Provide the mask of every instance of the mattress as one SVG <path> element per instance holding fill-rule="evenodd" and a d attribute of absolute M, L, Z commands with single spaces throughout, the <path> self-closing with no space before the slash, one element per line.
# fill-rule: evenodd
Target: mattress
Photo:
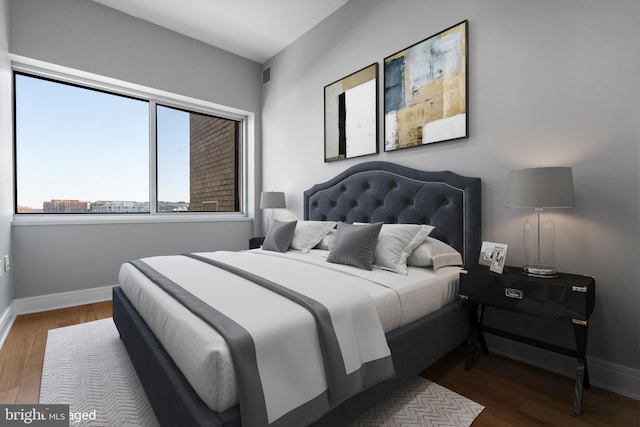
<path fill-rule="evenodd" d="M 159 288 L 128 262 L 121 267 L 119 280 L 123 291 L 156 336 L 198 395 L 212 410 L 220 412 L 238 404 L 236 380 L 229 350 L 223 338 L 214 330 Z M 410 267 L 407 276 L 383 270 L 375 269 L 371 271 L 326 262 L 328 251 L 312 250 L 307 255 L 290 251 L 283 254 L 259 250 L 245 251 L 247 257 L 275 257 L 288 259 L 292 262 L 315 265 L 314 274 L 322 270 L 332 271 L 332 276 L 338 271 L 343 274 L 348 285 L 358 288 L 372 298 L 385 333 L 435 311 L 456 298 L 458 285 L 459 267 L 444 267 L 435 272 L 430 269 Z M 281 268 L 273 272 L 274 277 L 289 274 Z M 207 253 L 200 254 L 206 257 Z"/>

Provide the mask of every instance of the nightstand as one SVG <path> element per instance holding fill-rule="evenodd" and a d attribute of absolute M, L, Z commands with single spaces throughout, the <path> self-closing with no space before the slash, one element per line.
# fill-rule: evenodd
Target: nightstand
<path fill-rule="evenodd" d="M 264 241 L 265 237 L 252 237 L 254 238 L 250 238 L 249 245 L 249 249 L 256 249 L 260 248 Z"/>
<path fill-rule="evenodd" d="M 589 388 L 589 380 L 586 356 L 588 329 L 588 321 L 595 304 L 595 281 L 593 277 L 561 273 L 556 278 L 537 278 L 523 274 L 521 269 L 516 267 L 507 267 L 502 275 L 491 272 L 488 267 L 477 265 L 460 274 L 460 297 L 466 300 L 472 325 L 465 369 L 471 370 L 476 346 L 479 341 L 483 353 L 489 353 L 483 333 L 493 334 L 577 359 L 576 378 L 573 412 L 577 415 L 581 415 L 583 387 Z M 562 319 L 572 322 L 576 348 L 570 349 L 510 332 L 505 331 L 486 326 L 482 323 L 485 307 L 493 307 L 533 316 Z"/>

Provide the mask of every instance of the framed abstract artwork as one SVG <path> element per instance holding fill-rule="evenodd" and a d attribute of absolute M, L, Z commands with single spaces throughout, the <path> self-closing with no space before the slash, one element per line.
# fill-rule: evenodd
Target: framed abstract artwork
<path fill-rule="evenodd" d="M 328 162 L 378 153 L 378 64 L 375 63 L 324 87 L 325 162 Z"/>
<path fill-rule="evenodd" d="M 468 137 L 468 100 L 467 96 L 468 74 L 467 48 L 468 44 L 468 21 L 465 20 L 453 26 L 384 59 L 384 115 L 385 151 L 388 151 Z"/>

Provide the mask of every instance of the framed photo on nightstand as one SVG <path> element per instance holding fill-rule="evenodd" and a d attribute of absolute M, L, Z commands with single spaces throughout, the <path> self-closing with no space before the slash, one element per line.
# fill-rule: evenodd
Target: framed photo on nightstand
<path fill-rule="evenodd" d="M 491 261 L 490 267 L 490 271 L 497 273 L 502 274 L 506 260 L 507 248 L 506 246 L 504 247 L 498 247 L 494 248 Z"/>
<path fill-rule="evenodd" d="M 506 251 L 509 245 L 505 244 L 485 241 L 483 241 L 481 248 L 478 264 L 490 267 L 492 262 L 494 251 L 496 248 L 504 249 L 506 258 Z"/>

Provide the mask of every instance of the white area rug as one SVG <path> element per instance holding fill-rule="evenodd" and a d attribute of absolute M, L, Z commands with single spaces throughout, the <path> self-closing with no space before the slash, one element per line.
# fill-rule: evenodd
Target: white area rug
<path fill-rule="evenodd" d="M 483 406 L 454 392 L 421 377 L 416 377 L 390 395 L 386 397 L 384 401 L 375 406 L 349 425 L 351 427 L 371 427 L 375 426 L 394 427 L 434 426 L 445 427 L 468 427 L 483 410 Z"/>
<path fill-rule="evenodd" d="M 69 404 L 71 413 L 93 419 L 81 421 L 71 421 L 70 426 L 158 426 L 157 421 L 111 318 L 82 324 L 50 330 L 47 338 L 40 396 L 40 404 Z M 417 377 L 349 425 L 354 427 L 367 426 L 429 426 L 468 427 L 485 407 L 423 378 Z"/>
<path fill-rule="evenodd" d="M 71 414 L 87 414 L 86 418 L 95 414 L 95 420 L 71 421 L 70 426 L 157 426 L 158 422 L 146 396 L 113 321 L 109 318 L 92 322 L 61 328 L 49 330 L 46 346 L 40 392 L 40 404 L 69 404 Z"/>

